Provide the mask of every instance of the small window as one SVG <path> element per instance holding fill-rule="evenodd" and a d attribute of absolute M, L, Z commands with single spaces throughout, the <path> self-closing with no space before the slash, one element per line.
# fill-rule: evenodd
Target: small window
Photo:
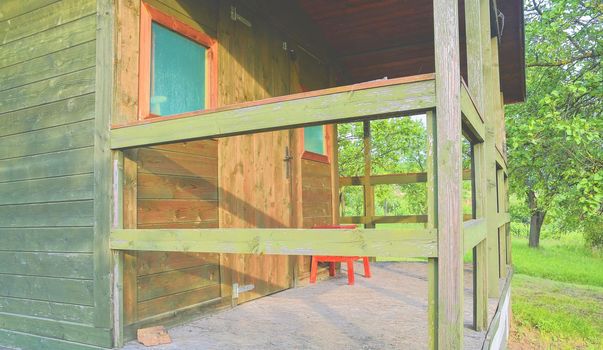
<path fill-rule="evenodd" d="M 318 126 L 304 127 L 304 150 L 310 152 L 322 155 L 325 155 L 325 150 L 324 139 L 325 141 L 324 132 L 324 127 L 321 125 Z"/>
<path fill-rule="evenodd" d="M 152 37 L 151 70 L 150 113 L 159 116 L 173 115 L 205 109 L 206 89 L 206 71 L 205 66 L 207 48 L 153 21 L 152 26 Z"/>
<path fill-rule="evenodd" d="M 215 106 L 215 99 L 217 88 L 217 67 L 215 58 L 216 42 L 198 29 L 192 27 L 167 14 L 163 13 L 147 4 L 143 4 L 141 9 L 140 52 L 139 112 L 139 119 L 161 116 L 169 116 L 198 111 Z"/>

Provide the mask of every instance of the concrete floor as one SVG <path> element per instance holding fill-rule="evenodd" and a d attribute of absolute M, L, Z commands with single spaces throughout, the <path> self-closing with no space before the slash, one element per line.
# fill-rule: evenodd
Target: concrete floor
<path fill-rule="evenodd" d="M 361 276 L 362 264 L 356 264 L 357 277 L 355 286 L 348 286 L 345 274 L 316 284 L 288 290 L 244 304 L 229 310 L 198 319 L 188 324 L 170 329 L 172 344 L 151 348 L 158 350 L 191 349 L 331 349 L 427 349 L 427 267 L 426 263 L 375 263 L 371 265 L 373 277 L 368 279 Z M 472 317 L 472 285 L 471 266 L 467 265 L 465 272 L 465 349 L 480 349 L 486 333 L 471 331 Z M 125 346 L 127 350 L 150 349 L 132 341 Z M 496 300 L 490 300 L 489 311 L 491 318 L 496 308 Z"/>

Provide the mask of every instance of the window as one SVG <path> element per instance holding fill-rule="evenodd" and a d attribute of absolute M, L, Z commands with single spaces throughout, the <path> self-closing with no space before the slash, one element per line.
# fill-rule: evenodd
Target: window
<path fill-rule="evenodd" d="M 328 153 L 329 155 L 328 143 L 330 132 L 330 126 L 319 125 L 319 126 L 306 127 L 302 129 L 303 135 L 303 150 L 302 159 L 317 161 L 325 163 L 329 163 Z"/>
<path fill-rule="evenodd" d="M 216 80 L 217 65 L 215 59 L 215 41 L 200 31 L 178 20 L 155 9 L 147 4 L 141 7 L 140 87 L 139 92 L 139 118 L 144 119 L 152 117 L 176 115 L 201 110 L 215 106 Z"/>
<path fill-rule="evenodd" d="M 304 127 L 304 150 L 318 154 L 323 155 L 325 154 L 324 149 L 324 127 L 320 125 L 318 126 Z"/>

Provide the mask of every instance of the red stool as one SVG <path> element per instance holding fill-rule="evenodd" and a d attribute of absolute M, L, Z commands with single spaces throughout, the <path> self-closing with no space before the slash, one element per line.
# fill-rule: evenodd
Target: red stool
<path fill-rule="evenodd" d="M 316 281 L 318 265 L 319 262 L 330 262 L 329 271 L 329 276 L 335 276 L 335 262 L 347 262 L 348 280 L 348 285 L 354 285 L 354 261 L 361 257 L 355 256 L 350 257 L 344 256 L 312 256 L 310 283 L 315 283 Z M 355 229 L 356 225 L 323 225 L 312 227 L 315 229 Z M 364 266 L 364 274 L 366 278 L 370 278 L 371 276 L 368 257 L 362 257 Z"/>

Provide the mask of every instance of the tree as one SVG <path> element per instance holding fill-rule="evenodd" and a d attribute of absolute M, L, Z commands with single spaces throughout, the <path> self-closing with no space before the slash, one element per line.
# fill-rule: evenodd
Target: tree
<path fill-rule="evenodd" d="M 554 219 L 585 232 L 592 244 L 603 243 L 603 237 L 601 216 L 603 208 L 603 75 L 601 64 L 603 29 L 601 24 L 603 5 L 598 1 L 564 0 L 557 1 L 543 0 L 528 0 L 526 4 L 526 47 L 527 99 L 525 103 L 507 107 L 507 127 L 511 190 L 518 196 L 524 196 L 530 210 L 530 247 L 538 247 L 541 229 L 549 213 L 555 213 Z"/>

